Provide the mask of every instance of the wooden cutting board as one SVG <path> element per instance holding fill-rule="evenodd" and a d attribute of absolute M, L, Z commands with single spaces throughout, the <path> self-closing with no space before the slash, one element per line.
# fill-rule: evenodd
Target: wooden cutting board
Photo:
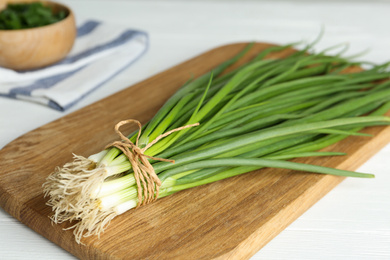
<path fill-rule="evenodd" d="M 139 120 L 143 123 L 147 122 L 172 94 L 191 77 L 201 75 L 241 51 L 247 43 L 239 43 L 220 47 L 207 52 L 98 102 L 28 133 L 10 143 L 0 151 L 0 206 L 21 222 L 81 259 L 248 259 L 329 191 L 344 179 L 339 177 L 271 169 L 266 169 L 184 191 L 162 199 L 154 203 L 126 213 L 115 218 L 100 239 L 93 237 L 84 240 L 85 245 L 78 245 L 75 241 L 72 232 L 62 230 L 67 225 L 52 225 L 48 217 L 51 213 L 51 209 L 45 205 L 41 187 L 46 178 L 56 166 L 64 164 L 72 159 L 72 153 L 86 156 L 99 151 L 108 143 L 118 138 L 112 128 L 118 121 L 131 118 Z M 372 127 L 365 130 L 376 137 L 351 137 L 332 147 L 328 150 L 346 152 L 349 156 L 303 159 L 298 161 L 351 170 L 355 170 L 369 158 L 390 141 L 390 127 Z M 271 44 L 256 43 L 253 49 L 244 59 L 249 59 Z M 287 50 L 275 56 L 283 57 L 288 54 L 291 50 Z"/>

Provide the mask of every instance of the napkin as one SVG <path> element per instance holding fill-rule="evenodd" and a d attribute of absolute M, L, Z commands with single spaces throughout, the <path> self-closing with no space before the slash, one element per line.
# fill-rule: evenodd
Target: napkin
<path fill-rule="evenodd" d="M 148 46 L 148 36 L 146 32 L 115 26 L 92 20 L 87 20 L 79 24 L 77 31 L 77 36 L 73 47 L 70 53 L 61 61 L 53 65 L 36 70 L 24 71 L 16 71 L 4 68 L 0 68 L 0 96 L 38 103 L 60 111 L 64 111 L 72 106 L 94 90 L 102 85 L 122 70 L 130 65 L 143 55 L 146 51 Z"/>

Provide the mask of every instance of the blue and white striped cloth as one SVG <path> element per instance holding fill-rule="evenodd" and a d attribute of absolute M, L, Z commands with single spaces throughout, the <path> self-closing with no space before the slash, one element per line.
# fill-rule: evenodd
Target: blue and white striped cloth
<path fill-rule="evenodd" d="M 122 70 L 131 64 L 144 54 L 148 47 L 148 36 L 145 32 L 112 26 L 102 23 L 96 21 L 88 20 L 78 26 L 77 37 L 74 45 L 67 57 L 58 63 L 38 70 L 26 71 L 20 72 L 4 68 L 0 68 L 0 96 L 29 101 L 45 105 L 57 110 L 63 111 L 75 104 L 91 92 L 106 82 Z"/>

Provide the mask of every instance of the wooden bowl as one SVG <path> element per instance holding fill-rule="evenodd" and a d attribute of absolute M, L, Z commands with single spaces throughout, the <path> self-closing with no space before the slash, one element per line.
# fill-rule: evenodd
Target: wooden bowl
<path fill-rule="evenodd" d="M 0 30 L 0 66 L 16 70 L 27 70 L 40 68 L 57 62 L 64 58 L 70 51 L 74 43 L 76 35 L 76 28 L 74 15 L 71 9 L 61 4 L 49 1 L 40 1 L 45 5 L 50 6 L 54 12 L 61 10 L 65 10 L 68 14 L 66 18 L 56 23 L 40 27 L 28 29 L 12 30 Z M 15 1 L 5 1 L 0 6 L 0 10 L 5 8 L 7 3 L 21 2 Z M 35 0 L 24 0 L 23 2 L 38 2 Z"/>

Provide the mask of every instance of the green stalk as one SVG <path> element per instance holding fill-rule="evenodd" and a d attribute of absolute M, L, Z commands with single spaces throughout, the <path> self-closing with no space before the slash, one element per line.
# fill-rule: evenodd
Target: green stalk
<path fill-rule="evenodd" d="M 209 81 L 211 74 L 218 75 L 224 71 L 228 67 L 236 62 L 252 48 L 253 44 L 250 44 L 244 48 L 245 49 L 231 59 L 225 62 L 218 66 L 211 72 L 207 73 L 192 81 L 187 84 L 177 91 L 164 105 L 156 114 L 150 122 L 148 126 L 143 133 L 143 136 L 148 136 L 161 120 L 180 99 L 185 96 L 192 91 L 198 88 Z"/>
<path fill-rule="evenodd" d="M 373 117 L 350 118 L 335 119 L 333 120 L 310 123 L 306 123 L 301 125 L 295 125 L 268 130 L 258 131 L 240 136 L 240 139 L 229 139 L 222 144 L 199 151 L 189 153 L 184 156 L 179 155 L 175 157 L 175 164 L 165 163 L 167 162 L 161 162 L 154 164 L 154 168 L 157 174 L 172 167 L 177 167 L 192 162 L 214 157 L 225 152 L 232 150 L 261 141 L 273 138 L 300 133 L 303 133 L 323 128 L 329 128 L 338 126 L 349 125 L 353 126 L 353 125 L 358 123 L 381 122 L 386 122 L 390 123 L 390 118 L 377 116 L 371 116 Z M 159 176 L 161 180 L 169 176 L 163 173 Z"/>
<path fill-rule="evenodd" d="M 280 160 L 258 159 L 238 159 L 238 160 L 236 165 L 240 164 L 241 166 L 245 165 L 247 167 L 238 167 L 225 170 L 208 178 L 200 180 L 199 181 L 181 185 L 176 185 L 165 190 L 160 193 L 162 198 L 165 194 L 163 193 L 171 193 L 206 184 L 239 175 L 245 172 L 252 171 L 262 168 L 267 167 L 275 168 L 288 169 L 300 171 L 304 171 L 323 174 L 329 174 L 338 176 L 351 177 L 370 178 L 374 178 L 374 175 L 365 173 L 360 173 L 341 170 L 319 166 L 304 164 L 293 162 Z M 221 164 L 226 163 L 233 160 L 228 158 L 227 160 L 221 159 L 221 161 L 213 160 L 207 161 L 207 166 L 214 167 L 211 165 L 223 165 Z M 234 166 L 235 162 L 230 162 L 230 164 L 224 164 L 227 165 Z M 196 167 L 196 165 L 191 165 L 192 167 Z"/>

